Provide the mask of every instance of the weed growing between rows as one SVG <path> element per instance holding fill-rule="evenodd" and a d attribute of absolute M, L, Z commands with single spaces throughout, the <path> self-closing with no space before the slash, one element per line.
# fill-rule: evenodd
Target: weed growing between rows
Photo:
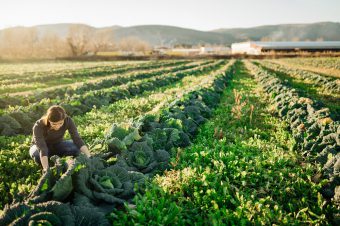
<path fill-rule="evenodd" d="M 254 224 L 258 225 L 281 224 L 297 225 L 306 224 L 329 224 L 328 217 L 334 209 L 326 203 L 318 192 L 324 182 L 315 185 L 311 180 L 318 167 L 304 161 L 293 149 L 295 141 L 287 130 L 287 126 L 285 122 L 271 115 L 262 92 L 256 88 L 255 82 L 244 69 L 243 65 L 239 63 L 235 77 L 224 93 L 221 103 L 215 111 L 212 119 L 202 126 L 198 135 L 191 146 L 184 149 L 179 149 L 180 153 L 172 161 L 174 169 L 156 177 L 150 185 L 144 195 L 135 197 L 136 207 L 113 212 L 110 216 L 115 225 L 227 225 L 243 225 Z"/>

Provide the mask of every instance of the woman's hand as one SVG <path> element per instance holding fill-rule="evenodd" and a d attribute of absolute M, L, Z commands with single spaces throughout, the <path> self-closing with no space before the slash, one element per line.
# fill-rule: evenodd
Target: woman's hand
<path fill-rule="evenodd" d="M 50 169 L 49 167 L 45 169 L 43 167 L 43 174 L 47 173 Z"/>
<path fill-rule="evenodd" d="M 81 152 L 85 154 L 88 158 L 91 157 L 90 151 L 89 150 L 87 146 L 85 145 L 81 147 L 80 150 Z"/>

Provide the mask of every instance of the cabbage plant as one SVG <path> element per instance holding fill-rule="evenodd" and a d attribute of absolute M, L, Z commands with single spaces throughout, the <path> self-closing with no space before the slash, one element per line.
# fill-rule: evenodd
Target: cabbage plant
<path fill-rule="evenodd" d="M 121 166 L 130 171 L 137 171 L 147 175 L 148 176 L 152 176 L 159 171 L 163 171 L 168 168 L 169 165 L 170 155 L 167 151 L 159 149 L 155 151 L 147 140 L 142 142 L 135 142 L 127 151 L 123 152 L 121 156 L 118 157 L 117 165 Z"/>
<path fill-rule="evenodd" d="M 85 159 L 84 157 L 83 161 L 86 162 L 87 167 L 82 168 L 73 176 L 74 180 L 73 182 L 75 185 L 75 191 L 85 196 L 95 204 L 103 203 L 116 204 L 122 204 L 133 197 L 135 194 L 135 185 L 142 187 L 145 181 L 145 177 L 142 173 L 134 172 L 129 172 L 124 168 L 117 165 L 106 167 L 98 162 L 97 162 L 96 158 L 90 159 Z"/>
<path fill-rule="evenodd" d="M 112 152 L 117 154 L 124 150 L 135 141 L 137 141 L 141 139 L 141 137 L 137 128 L 132 127 L 129 123 L 121 124 L 114 123 L 111 127 L 109 131 L 106 135 L 106 142 L 108 146 L 108 152 Z"/>
<path fill-rule="evenodd" d="M 0 225 L 54 225 L 58 226 L 67 225 L 76 225 L 75 219 L 73 213 L 69 204 L 66 204 L 55 201 L 46 202 L 34 205 L 30 205 L 22 203 L 18 203 L 10 206 L 7 206 L 4 210 L 4 214 L 0 218 Z"/>

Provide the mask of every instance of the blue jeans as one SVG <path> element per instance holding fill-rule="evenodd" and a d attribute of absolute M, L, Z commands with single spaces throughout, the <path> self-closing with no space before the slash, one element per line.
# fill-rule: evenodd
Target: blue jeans
<path fill-rule="evenodd" d="M 48 157 L 55 155 L 62 157 L 65 156 L 78 156 L 80 153 L 80 149 L 71 141 L 63 141 L 55 144 L 47 145 L 48 147 Z M 38 147 L 36 145 L 32 145 L 30 148 L 29 153 L 30 155 L 34 160 L 37 164 L 41 165 L 40 155 L 40 151 Z"/>

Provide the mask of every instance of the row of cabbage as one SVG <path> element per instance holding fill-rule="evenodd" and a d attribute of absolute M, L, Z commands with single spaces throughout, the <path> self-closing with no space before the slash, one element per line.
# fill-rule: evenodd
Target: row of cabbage
<path fill-rule="evenodd" d="M 140 79 L 148 78 L 166 73 L 174 72 L 178 71 L 192 68 L 198 65 L 196 64 L 185 64 L 183 65 L 181 61 L 178 65 L 166 68 L 162 67 L 152 70 L 141 72 L 131 72 L 128 74 L 119 74 L 112 78 L 105 78 L 97 82 L 86 82 L 77 87 L 71 86 L 66 87 L 58 88 L 51 90 L 36 91 L 32 94 L 27 96 L 19 95 L 11 96 L 7 95 L 9 94 L 0 96 L 0 109 L 4 109 L 10 106 L 26 106 L 40 101 L 44 99 L 63 99 L 71 96 L 76 94 L 80 95 L 85 93 L 91 90 L 97 90 L 114 86 L 121 85 L 128 82 L 134 81 Z M 209 62 L 207 61 L 205 64 Z"/>
<path fill-rule="evenodd" d="M 223 61 L 218 61 L 209 64 L 173 73 L 169 73 L 164 75 L 160 75 L 152 78 L 138 81 L 115 87 L 100 90 L 90 91 L 83 95 L 75 95 L 68 99 L 58 102 L 49 99 L 28 106 L 6 112 L 0 116 L 0 135 L 9 136 L 20 134 L 29 134 L 35 121 L 43 115 L 51 104 L 59 104 L 64 107 L 70 116 L 83 114 L 91 110 L 94 106 L 99 107 L 110 104 L 116 101 L 138 95 L 146 91 L 149 91 L 159 87 L 167 85 L 179 80 L 188 75 L 194 75 L 203 74 L 213 70 L 215 70 L 222 66 L 225 62 Z"/>
<path fill-rule="evenodd" d="M 328 93 L 337 94 L 335 95 L 340 95 L 340 79 L 336 79 L 331 77 L 327 77 L 313 72 L 294 68 L 290 68 L 279 64 L 273 63 L 266 61 L 259 61 L 259 63 L 267 68 L 280 72 L 299 79 L 312 84 L 316 86 L 321 88 Z"/>
<path fill-rule="evenodd" d="M 321 192 L 326 199 L 333 199 L 334 203 L 340 207 L 340 121 L 334 121 L 329 117 L 330 113 L 328 108 L 316 109 L 313 105 L 313 100 L 299 96 L 295 90 L 284 85 L 282 81 L 267 71 L 248 62 L 248 66 L 251 70 L 256 79 L 262 87 L 270 96 L 273 105 L 277 114 L 288 122 L 296 141 L 296 148 L 301 151 L 301 155 L 308 157 L 309 160 L 319 163 L 322 167 L 322 176 L 328 180 Z"/>
<path fill-rule="evenodd" d="M 137 192 L 143 192 L 145 182 L 155 174 L 169 168 L 169 163 L 171 156 L 175 156 L 176 147 L 184 147 L 190 145 L 191 140 L 198 130 L 198 126 L 204 122 L 211 114 L 211 109 L 217 106 L 220 96 L 233 73 L 233 68 L 225 66 L 221 70 L 214 72 L 193 91 L 188 93 L 181 98 L 173 102 L 156 114 L 143 116 L 129 125 L 113 124 L 105 139 L 101 142 L 103 146 L 99 154 L 89 159 L 82 155 L 73 160 L 69 159 L 53 157 L 54 166 L 43 175 L 38 185 L 31 193 L 24 202 L 16 203 L 6 207 L 3 215 L 0 219 L 0 225 L 32 225 L 42 223 L 54 225 L 110 225 L 105 215 L 116 208 L 130 202 Z"/>
<path fill-rule="evenodd" d="M 317 68 L 326 68 L 331 69 L 340 70 L 340 58 L 336 57 L 320 57 L 316 58 L 302 58 L 286 59 L 282 60 L 284 61 L 294 65 L 309 66 L 311 66 Z"/>
<path fill-rule="evenodd" d="M 55 71 L 31 72 L 24 73 L 20 75 L 6 74 L 0 75 L 1 80 L 0 85 L 7 85 L 26 82 L 46 82 L 46 79 L 53 80 L 51 79 L 70 78 L 74 78 L 85 77 L 92 76 L 90 77 L 104 76 L 109 74 L 122 73 L 134 70 L 144 70 L 162 67 L 178 65 L 189 61 L 171 61 L 157 62 L 135 64 L 131 65 L 132 64 L 118 65 L 114 64 L 111 66 L 108 65 L 104 66 L 97 66 L 85 68 L 77 69 L 70 69 L 66 68 L 62 70 Z"/>

